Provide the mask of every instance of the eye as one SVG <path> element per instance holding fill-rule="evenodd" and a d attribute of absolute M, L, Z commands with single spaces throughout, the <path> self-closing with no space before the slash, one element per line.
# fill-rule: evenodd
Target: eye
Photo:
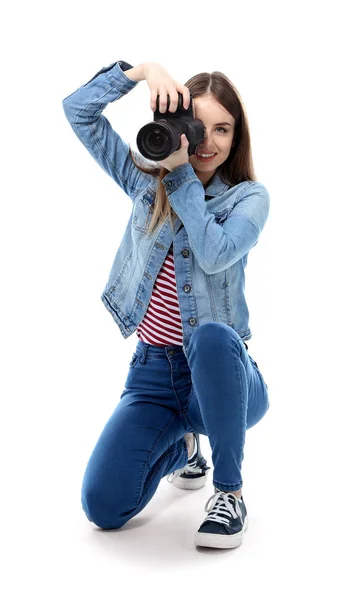
<path fill-rule="evenodd" d="M 224 129 L 223 127 L 217 127 L 217 129 L 222 129 L 225 133 L 227 130 L 228 129 Z"/>

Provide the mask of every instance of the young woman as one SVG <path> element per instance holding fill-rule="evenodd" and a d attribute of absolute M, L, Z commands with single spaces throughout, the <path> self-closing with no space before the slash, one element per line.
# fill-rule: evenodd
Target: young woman
<path fill-rule="evenodd" d="M 74 132 L 102 168 L 123 190 L 132 201 L 132 212 L 101 298 L 125 338 L 136 332 L 138 338 L 121 398 L 100 436 L 88 462 L 82 483 L 82 505 L 88 519 L 104 530 L 119 528 L 144 508 L 154 495 L 162 477 L 182 489 L 196 489 L 205 485 L 209 467 L 201 453 L 199 434 L 208 436 L 212 452 L 214 492 L 204 508 L 208 514 L 195 534 L 195 545 L 225 548 L 238 546 L 249 523 L 242 493 L 241 468 L 246 431 L 262 419 L 269 407 L 267 385 L 245 342 L 252 337 L 248 322 L 249 313 L 244 294 L 246 265 L 249 251 L 256 245 L 269 213 L 269 196 L 265 187 L 256 180 L 253 170 L 248 123 L 243 104 L 235 87 L 221 72 L 199 73 L 183 85 L 174 80 L 158 63 L 147 63 L 134 67 L 124 61 L 118 61 L 101 70 L 89 81 L 63 100 L 64 112 Z M 188 139 L 182 134 L 178 150 L 156 165 L 150 165 L 141 154 L 133 152 L 102 114 L 103 109 L 129 92 L 144 79 L 151 90 L 150 107 L 155 110 L 158 95 L 160 112 L 176 111 L 179 91 L 183 96 L 184 108 L 189 108 L 192 96 L 194 117 L 202 121 L 205 134 L 194 155 L 188 156 Z"/>

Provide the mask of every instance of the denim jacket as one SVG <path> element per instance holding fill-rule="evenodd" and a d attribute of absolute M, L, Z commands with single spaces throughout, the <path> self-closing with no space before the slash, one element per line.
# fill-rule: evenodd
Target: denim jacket
<path fill-rule="evenodd" d="M 158 182 L 157 177 L 141 172 L 131 161 L 128 144 L 122 139 L 102 113 L 107 104 L 119 99 L 138 84 L 123 73 L 133 66 L 122 60 L 102 69 L 91 79 L 63 100 L 64 112 L 74 132 L 100 166 L 122 189 L 132 201 L 131 214 L 121 242 L 117 250 L 107 282 L 101 296 L 101 300 L 117 324 L 124 339 L 133 334 L 146 313 L 155 281 L 172 243 L 179 305 L 183 330 L 183 350 L 186 356 L 190 338 L 197 326 L 210 321 L 222 322 L 233 328 L 243 340 L 250 340 L 249 313 L 244 293 L 245 285 L 245 269 L 250 249 L 256 245 L 268 216 L 270 201 L 266 188 L 257 181 L 246 181 L 230 187 L 221 180 L 217 172 L 205 189 L 190 163 L 179 166 L 167 174 L 162 180 L 169 202 L 176 214 L 173 235 L 168 219 L 152 236 L 147 235 Z M 140 165 L 156 166 L 141 155 L 133 150 L 133 154 Z"/>

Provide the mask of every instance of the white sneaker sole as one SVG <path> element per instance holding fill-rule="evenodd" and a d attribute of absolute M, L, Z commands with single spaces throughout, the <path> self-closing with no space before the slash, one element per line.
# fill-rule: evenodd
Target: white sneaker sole
<path fill-rule="evenodd" d="M 198 532 L 195 533 L 194 540 L 195 546 L 201 546 L 208 547 L 225 549 L 226 548 L 233 548 L 237 547 L 241 545 L 243 539 L 243 535 L 246 530 L 248 526 L 248 516 L 246 516 L 244 523 L 243 529 L 239 532 L 235 534 L 230 535 Z"/>
<path fill-rule="evenodd" d="M 185 478 L 180 476 L 170 483 L 176 487 L 182 489 L 199 489 L 205 486 L 207 481 L 209 470 L 206 470 L 205 474 L 197 478 Z"/>

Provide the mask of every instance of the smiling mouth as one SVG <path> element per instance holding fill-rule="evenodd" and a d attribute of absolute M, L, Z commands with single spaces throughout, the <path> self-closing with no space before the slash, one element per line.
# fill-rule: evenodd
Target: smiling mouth
<path fill-rule="evenodd" d="M 198 155 L 205 154 L 203 155 L 208 155 L 208 154 L 212 155 L 216 155 L 218 153 L 209 152 L 199 151 L 198 146 L 195 150 L 195 154 Z"/>
<path fill-rule="evenodd" d="M 196 156 L 199 161 L 204 163 L 212 161 L 217 155 L 217 153 L 216 152 L 213 156 L 207 157 L 203 157 L 197 153 Z"/>

